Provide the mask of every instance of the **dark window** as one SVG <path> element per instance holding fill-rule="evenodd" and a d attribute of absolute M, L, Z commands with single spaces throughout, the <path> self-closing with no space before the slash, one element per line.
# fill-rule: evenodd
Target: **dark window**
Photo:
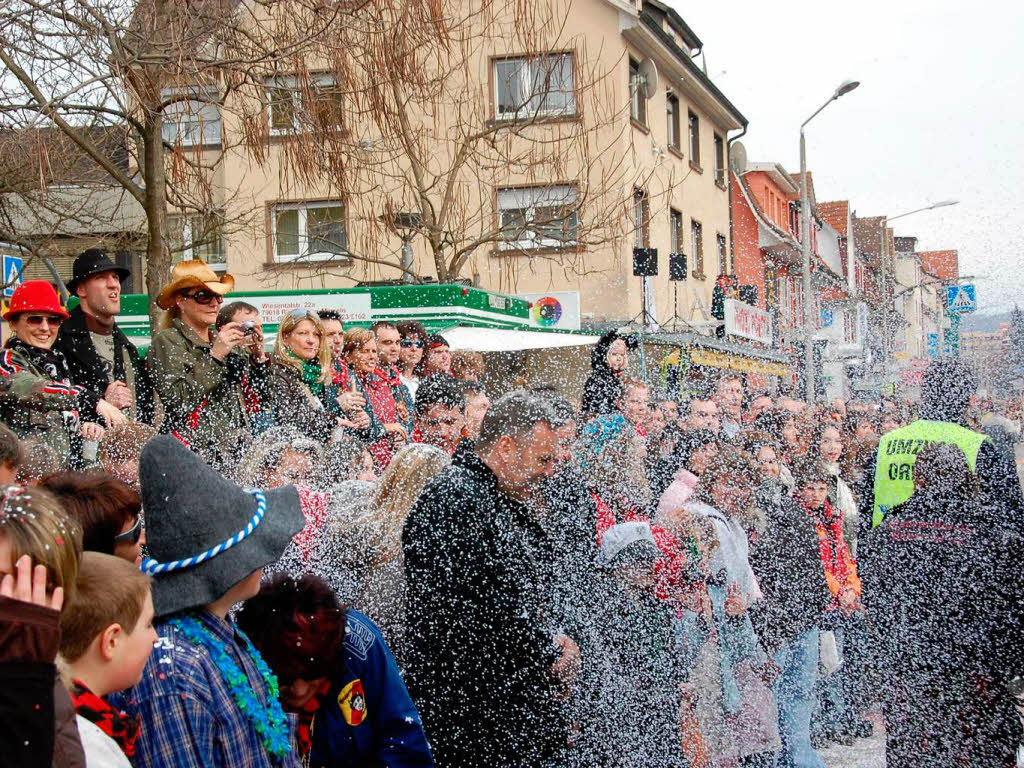
<path fill-rule="evenodd" d="M 691 222 L 691 242 L 693 265 L 693 275 L 701 280 L 705 277 L 704 268 L 703 239 L 701 223 L 693 220 Z"/>
<path fill-rule="evenodd" d="M 724 186 L 726 182 L 725 173 L 725 144 L 723 138 L 715 133 L 714 137 L 715 163 L 714 172 L 715 180 L 719 185 Z"/>
<path fill-rule="evenodd" d="M 649 201 L 646 193 L 643 189 L 634 188 L 633 205 L 634 243 L 635 247 L 649 247 L 650 241 L 649 226 L 650 222 L 649 205 Z"/>
<path fill-rule="evenodd" d="M 700 129 L 699 118 L 692 111 L 688 111 L 688 118 L 690 161 L 700 167 L 700 140 L 699 135 Z"/>
<path fill-rule="evenodd" d="M 674 209 L 670 209 L 670 252 L 675 253 L 683 252 L 684 247 L 684 241 L 683 216 L 682 212 Z"/>
<path fill-rule="evenodd" d="M 727 239 L 724 235 L 718 234 L 717 237 L 717 244 L 719 267 L 719 274 L 730 274 L 729 268 L 728 257 Z"/>
<path fill-rule="evenodd" d="M 634 59 L 629 59 L 629 66 L 630 117 L 634 120 L 643 125 L 647 126 L 646 103 L 646 99 L 642 91 L 642 78 L 640 74 L 639 65 Z"/>
<path fill-rule="evenodd" d="M 666 97 L 667 139 L 668 146 L 678 150 L 680 147 L 680 125 L 679 102 L 678 98 L 673 94 L 669 93 Z"/>

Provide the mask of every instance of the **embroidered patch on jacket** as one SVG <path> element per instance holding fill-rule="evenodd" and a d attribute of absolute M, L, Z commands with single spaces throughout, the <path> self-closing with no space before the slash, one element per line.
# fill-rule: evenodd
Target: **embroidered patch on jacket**
<path fill-rule="evenodd" d="M 344 687 L 338 697 L 338 704 L 346 723 L 354 727 L 360 725 L 366 717 L 366 701 L 363 687 L 360 679 L 356 679 Z"/>
<path fill-rule="evenodd" d="M 346 626 L 346 634 L 344 645 L 356 656 L 361 660 L 366 661 L 369 650 L 375 640 L 373 631 L 366 625 L 350 615 L 348 618 Z"/>

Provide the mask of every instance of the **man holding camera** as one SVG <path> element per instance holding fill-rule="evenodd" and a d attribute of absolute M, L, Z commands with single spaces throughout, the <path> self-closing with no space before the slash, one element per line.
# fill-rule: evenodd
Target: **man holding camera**
<path fill-rule="evenodd" d="M 76 258 L 73 267 L 73 278 L 67 284 L 69 294 L 78 298 L 80 304 L 70 311 L 70 318 L 62 324 L 54 347 L 66 357 L 71 374 L 72 383 L 87 388 L 120 409 L 131 420 L 152 424 L 154 412 L 154 394 L 149 374 L 137 349 L 117 326 L 114 320 L 121 310 L 122 281 L 130 274 L 128 269 L 116 265 L 102 249 L 94 248 L 85 251 Z"/>

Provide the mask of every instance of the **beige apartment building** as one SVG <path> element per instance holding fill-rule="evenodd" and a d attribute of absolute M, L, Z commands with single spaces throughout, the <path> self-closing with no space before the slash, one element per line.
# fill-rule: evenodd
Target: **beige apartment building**
<path fill-rule="evenodd" d="M 894 341 L 896 358 L 904 363 L 899 368 L 907 368 L 913 360 L 918 362 L 941 353 L 945 315 L 944 309 L 945 293 L 942 282 L 937 275 L 931 273 L 916 250 L 917 237 L 894 237 L 895 280 L 894 291 L 894 304 L 896 313 L 902 321 L 902 329 L 897 330 Z"/>
<path fill-rule="evenodd" d="M 230 98 L 218 107 L 216 86 L 193 88 L 194 100 L 180 103 L 165 125 L 165 138 L 187 150 L 217 158 L 212 170 L 217 224 L 204 217 L 175 216 L 170 223 L 179 258 L 200 257 L 234 274 L 239 290 L 350 287 L 357 282 L 401 279 L 404 244 L 408 270 L 423 278 L 437 278 L 425 219 L 431 218 L 454 278 L 500 292 L 579 291 L 583 324 L 629 320 L 641 313 L 643 278 L 633 277 L 633 247 L 657 248 L 658 276 L 647 278 L 648 310 L 662 324 L 676 313 L 697 328 L 706 320 L 716 275 L 732 272 L 726 168 L 730 134 L 745 128 L 746 120 L 703 72 L 700 40 L 673 9 L 655 0 L 576 0 L 570 3 L 537 3 L 534 24 L 496 12 L 487 29 L 461 48 L 466 52 L 435 102 L 414 104 L 407 113 L 411 149 L 405 152 L 391 123 L 368 119 L 323 62 L 306 62 L 303 73 L 270 75 L 263 99 L 267 150 L 259 163 L 237 145 L 237 136 L 253 128 Z M 332 161 L 332 137 L 322 146 L 296 150 L 310 102 L 318 122 L 338 120 L 338 153 Z M 686 254 L 686 282 L 669 281 L 669 253 Z M 339 156 L 348 164 L 343 173 L 335 167 Z M 509 1 L 504 12 L 514 15 L 517 4 Z M 308 171 L 322 162 L 324 174 Z M 431 183 L 416 187 L 425 174 Z"/>

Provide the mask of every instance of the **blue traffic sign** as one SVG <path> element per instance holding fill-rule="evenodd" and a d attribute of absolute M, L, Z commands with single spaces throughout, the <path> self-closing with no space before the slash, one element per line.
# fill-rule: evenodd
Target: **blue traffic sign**
<path fill-rule="evenodd" d="M 821 323 L 822 327 L 831 327 L 834 321 L 834 312 L 832 308 L 828 307 L 823 307 L 821 310 Z"/>
<path fill-rule="evenodd" d="M 6 299 L 12 297 L 16 286 L 23 281 L 22 270 L 23 272 L 23 258 L 7 254 L 2 254 L 2 264 L 3 282 L 5 286 L 3 294 Z"/>
<path fill-rule="evenodd" d="M 946 309 L 948 314 L 960 314 L 974 312 L 977 308 L 975 288 L 974 284 L 965 284 L 961 285 L 946 285 Z"/>
<path fill-rule="evenodd" d="M 934 358 L 938 356 L 939 344 L 939 333 L 928 333 L 926 336 L 926 348 L 928 356 Z"/>

